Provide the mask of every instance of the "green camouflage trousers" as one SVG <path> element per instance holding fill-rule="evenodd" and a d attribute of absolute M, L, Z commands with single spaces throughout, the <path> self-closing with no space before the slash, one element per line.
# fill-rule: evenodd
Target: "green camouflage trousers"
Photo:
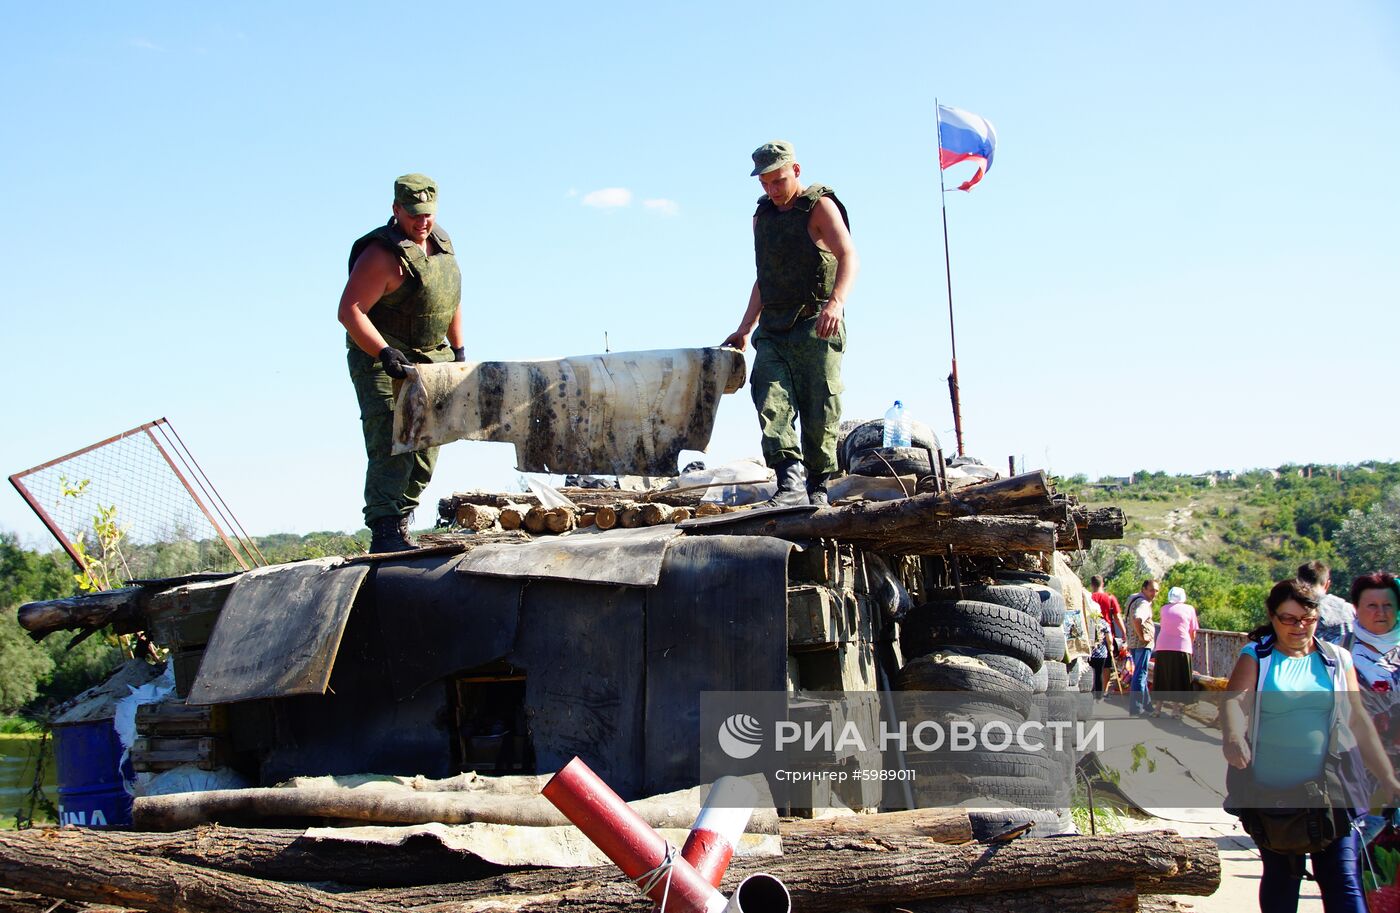
<path fill-rule="evenodd" d="M 378 360 L 355 347 L 348 350 L 347 355 L 350 376 L 358 399 L 366 452 L 368 460 L 364 492 L 366 524 L 381 518 L 404 516 L 416 508 L 419 498 L 431 480 L 437 457 L 438 447 L 396 455 L 391 455 L 394 395 L 392 380 L 386 373 Z M 453 360 L 452 350 L 444 343 L 434 348 L 425 350 L 403 349 L 405 355 L 415 363 L 448 362 Z"/>
<path fill-rule="evenodd" d="M 760 326 L 753 338 L 756 352 L 751 375 L 751 393 L 758 412 L 764 460 L 771 467 L 788 460 L 801 459 L 805 464 L 809 480 L 837 472 L 836 445 L 841 413 L 840 393 L 844 390 L 839 372 L 847 336 L 844 320 L 835 336 L 825 340 L 816 335 L 817 316 L 796 322 L 789 331 Z M 801 419 L 800 445 L 795 425 Z"/>

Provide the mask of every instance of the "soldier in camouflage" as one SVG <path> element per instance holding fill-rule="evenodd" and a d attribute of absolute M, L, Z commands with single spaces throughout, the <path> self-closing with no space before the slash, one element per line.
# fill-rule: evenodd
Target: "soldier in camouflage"
<path fill-rule="evenodd" d="M 837 471 L 836 442 L 841 413 L 841 361 L 846 341 L 844 306 L 859 269 L 859 258 L 851 240 L 846 210 L 829 187 L 815 184 L 805 188 L 799 182 L 801 169 L 788 142 L 776 141 L 764 144 L 752 154 L 755 175 L 765 190 L 753 219 L 757 275 L 741 325 L 723 344 L 742 350 L 755 327 L 751 388 L 759 419 L 764 458 L 777 475 L 778 491 L 768 504 L 778 506 L 812 503 L 827 506 L 826 482 Z M 795 427 L 800 418 L 801 440 Z"/>
<path fill-rule="evenodd" d="M 367 458 L 364 517 L 372 535 L 370 550 L 375 553 L 405 550 L 416 547 L 408 535 L 409 517 L 432 477 L 438 448 L 392 456 L 391 451 L 394 400 L 398 381 L 406 376 L 405 365 L 465 360 L 463 324 L 460 311 L 461 277 L 449 237 L 435 221 L 438 191 L 435 182 L 423 174 L 406 174 L 394 180 L 393 218 L 354 242 L 349 260 L 350 274 L 339 304 L 338 317 L 347 332 L 349 373 L 358 398 Z"/>

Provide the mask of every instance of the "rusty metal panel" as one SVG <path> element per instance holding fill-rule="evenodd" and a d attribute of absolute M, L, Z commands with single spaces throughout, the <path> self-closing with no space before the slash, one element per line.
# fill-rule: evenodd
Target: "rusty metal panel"
<path fill-rule="evenodd" d="M 199 672 L 187 699 L 192 704 L 223 703 L 298 694 L 322 694 L 326 690 L 350 609 L 369 568 L 364 564 L 345 565 L 339 557 L 255 569 L 239 577 L 225 603 L 201 661 Z"/>
<path fill-rule="evenodd" d="M 603 530 L 589 528 L 557 536 L 545 536 L 528 543 L 503 543 L 483 545 L 474 549 L 465 556 L 457 568 L 464 573 L 492 576 L 530 578 L 547 578 L 585 582 L 649 587 L 656 585 L 660 575 L 664 554 L 669 544 L 683 533 L 675 525 Z"/>
<path fill-rule="evenodd" d="M 725 347 L 602 354 L 545 361 L 428 364 L 412 366 L 399 392 L 394 413 L 394 453 L 402 453 L 463 439 L 514 443 L 521 471 L 656 475 L 675 474 L 680 451 L 706 449 L 722 394 L 737 391 L 744 384 L 746 368 L 742 353 Z"/>

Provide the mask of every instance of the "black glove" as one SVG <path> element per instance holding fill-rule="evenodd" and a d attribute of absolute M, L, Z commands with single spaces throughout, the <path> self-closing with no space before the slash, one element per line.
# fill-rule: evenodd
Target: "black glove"
<path fill-rule="evenodd" d="M 451 347 L 454 357 L 454 362 L 462 363 L 466 361 L 465 347 Z"/>
<path fill-rule="evenodd" d="M 392 378 L 401 379 L 407 376 L 406 368 L 412 364 L 402 352 L 387 345 L 379 354 L 380 361 L 386 373 Z"/>

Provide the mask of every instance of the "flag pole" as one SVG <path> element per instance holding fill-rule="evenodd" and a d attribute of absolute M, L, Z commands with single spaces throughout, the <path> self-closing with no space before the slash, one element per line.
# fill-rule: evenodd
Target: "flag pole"
<path fill-rule="evenodd" d="M 948 380 L 952 409 L 957 450 L 959 456 L 965 455 L 960 409 L 960 389 L 958 379 L 951 272 L 946 204 L 946 191 L 941 154 L 941 110 L 936 97 L 935 108 L 938 149 L 938 171 L 940 187 L 940 201 L 942 213 L 943 240 L 945 252 L 945 270 L 952 358 L 951 371 Z"/>

